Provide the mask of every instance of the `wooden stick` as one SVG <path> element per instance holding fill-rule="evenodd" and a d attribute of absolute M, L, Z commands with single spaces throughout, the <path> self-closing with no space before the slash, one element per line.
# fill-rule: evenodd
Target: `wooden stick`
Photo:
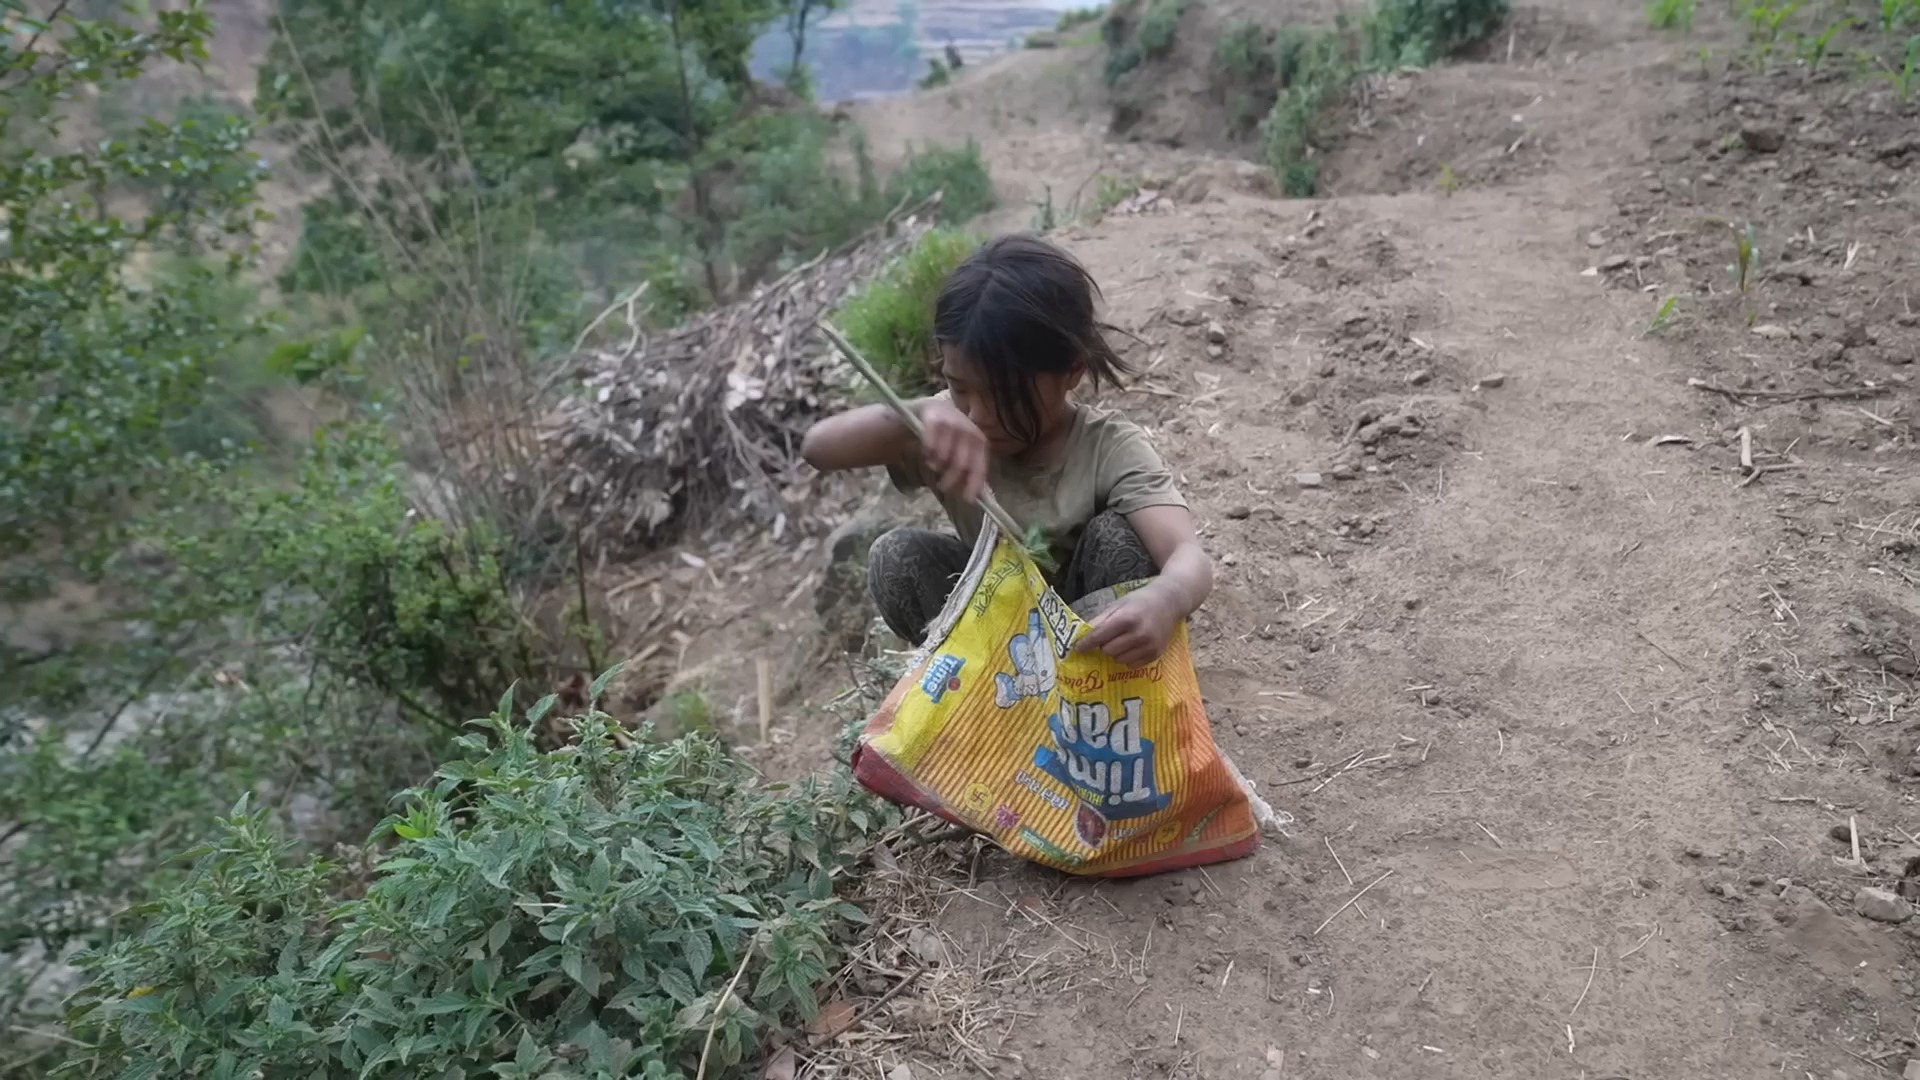
<path fill-rule="evenodd" d="M 1734 389 L 1720 387 L 1695 377 L 1688 379 L 1688 385 L 1696 389 L 1721 395 L 1734 400 L 1745 398 L 1785 403 L 1806 400 L 1851 400 L 1878 396 L 1886 392 L 1886 387 L 1866 387 L 1834 389 L 1788 390 Z"/>
<path fill-rule="evenodd" d="M 1852 860 L 1857 865 L 1864 865 L 1861 855 L 1857 826 L 1857 817 L 1849 815 L 1849 829 Z"/>
<path fill-rule="evenodd" d="M 1389 869 L 1345 902 L 1321 924 L 1315 930 L 1311 936 L 1316 936 L 1326 928 L 1336 918 L 1349 907 L 1353 905 L 1366 894 L 1392 874 L 1393 870 Z"/>
<path fill-rule="evenodd" d="M 756 659 L 759 713 L 758 712 L 760 741 L 763 745 L 769 742 L 773 711 L 771 666 L 768 660 L 763 657 Z"/>
<path fill-rule="evenodd" d="M 835 347 L 875 388 L 917 439 L 925 443 L 925 430 L 917 415 L 872 365 L 836 328 L 824 319 L 815 324 Z M 1011 540 L 1019 544 L 1024 539 L 1024 530 L 998 502 L 991 492 L 983 487 L 978 500 L 980 507 Z"/>
<path fill-rule="evenodd" d="M 753 941 L 749 940 L 745 944 L 741 963 L 715 1005 L 714 1013 L 707 1031 L 697 1069 L 696 1080 L 704 1080 L 707 1074 L 708 1064 L 715 1036 L 723 1016 L 724 1008 L 733 994 L 745 971 L 752 956 Z"/>
<path fill-rule="evenodd" d="M 1751 474 L 1753 470 L 1752 450 L 1750 429 L 1744 426 L 1739 429 L 1740 447 L 1740 461 L 1743 472 Z"/>

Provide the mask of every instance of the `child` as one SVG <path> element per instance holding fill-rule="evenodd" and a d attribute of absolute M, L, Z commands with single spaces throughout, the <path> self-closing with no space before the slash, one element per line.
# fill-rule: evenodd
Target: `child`
<path fill-rule="evenodd" d="M 919 644 L 965 569 L 983 523 L 977 497 L 988 486 L 1018 523 L 1043 528 L 1060 571 L 1049 582 L 1071 603 L 1107 587 L 1152 578 L 1153 582 L 1102 612 L 1080 645 L 1136 667 L 1161 657 L 1180 623 L 1201 605 L 1212 589 L 1212 570 L 1172 476 L 1138 426 L 1071 401 L 1070 393 L 1088 379 L 1115 385 L 1128 369 L 1103 338 L 1093 310 L 1097 287 L 1085 269 L 1066 252 L 1033 236 L 1006 236 L 987 243 L 955 269 L 938 294 L 932 323 L 946 392 L 912 403 L 927 433 L 921 446 L 892 408 L 870 405 L 821 421 L 805 435 L 801 453 L 812 466 L 827 471 L 884 466 L 903 492 L 928 486 L 937 493 L 958 536 L 911 528 L 895 529 L 875 541 L 868 562 L 869 587 L 886 624 L 905 640 Z"/>

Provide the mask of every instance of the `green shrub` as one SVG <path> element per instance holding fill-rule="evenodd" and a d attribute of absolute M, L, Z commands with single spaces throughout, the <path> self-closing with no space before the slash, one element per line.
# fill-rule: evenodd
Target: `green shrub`
<path fill-rule="evenodd" d="M 1696 12 L 1696 0 L 1647 0 L 1647 16 L 1649 24 L 1652 28 L 1665 30 L 1676 29 L 1692 31 Z"/>
<path fill-rule="evenodd" d="M 837 883 L 889 813 L 848 786 L 771 791 L 708 737 L 622 745 L 613 722 L 597 712 L 573 720 L 574 744 L 542 753 L 528 734 L 554 703 L 546 698 L 516 724 L 509 696 L 428 786 L 410 792 L 369 843 L 384 846 L 361 885 L 351 867 L 298 856 L 243 799 L 180 886 L 135 912 L 130 934 L 82 962 L 90 981 L 75 999 L 76 1065 L 90 1075 L 349 1078 L 605 1076 L 670 1080 L 692 1076 L 708 1056 L 707 1076 L 737 1076 L 770 1031 L 812 1018 L 844 934 L 865 916 L 836 896 Z"/>
<path fill-rule="evenodd" d="M 1079 27 L 1096 21 L 1102 18 L 1108 9 L 1103 5 L 1067 10 L 1060 15 L 1055 28 L 1056 32 L 1063 34 Z"/>
<path fill-rule="evenodd" d="M 1307 197 L 1317 190 L 1319 167 L 1312 157 L 1313 143 L 1322 112 L 1345 92 L 1359 70 L 1348 39 L 1336 31 L 1286 40 L 1285 58 L 1292 70 L 1262 125 L 1262 155 L 1289 197 Z"/>
<path fill-rule="evenodd" d="M 1233 82 L 1244 84 L 1264 80 L 1271 76 L 1268 34 L 1262 27 L 1249 21 L 1237 21 L 1229 26 L 1216 46 L 1215 58 L 1220 74 Z"/>
<path fill-rule="evenodd" d="M 927 72 L 917 83 L 918 87 L 923 90 L 934 89 L 948 85 L 951 81 L 951 73 L 947 65 L 940 58 L 929 59 Z"/>
<path fill-rule="evenodd" d="M 905 203 L 912 205 L 938 192 L 942 193 L 941 219 L 954 224 L 963 223 L 993 208 L 996 203 L 996 195 L 979 145 L 970 139 L 965 145 L 957 148 L 932 146 L 910 151 L 902 164 L 887 180 L 886 198 L 889 208 Z"/>
<path fill-rule="evenodd" d="M 1485 39 L 1504 23 L 1511 11 L 1511 0 L 1375 0 L 1369 23 L 1369 60 L 1380 67 L 1425 66 L 1455 55 Z"/>
<path fill-rule="evenodd" d="M 1137 35 L 1139 48 L 1143 57 L 1147 59 L 1157 59 L 1167 54 L 1171 49 L 1175 39 L 1179 22 L 1185 10 L 1185 0 L 1151 0 L 1140 22 Z"/>
<path fill-rule="evenodd" d="M 904 397 L 925 394 L 933 389 L 931 362 L 933 358 L 932 314 L 935 297 L 947 277 L 978 245 L 978 239 L 957 231 L 935 230 L 923 237 L 899 262 L 848 300 L 834 320 L 848 339 Z"/>

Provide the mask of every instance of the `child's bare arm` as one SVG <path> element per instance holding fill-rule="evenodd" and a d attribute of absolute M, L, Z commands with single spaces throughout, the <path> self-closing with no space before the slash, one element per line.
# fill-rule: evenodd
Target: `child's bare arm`
<path fill-rule="evenodd" d="M 1198 541 L 1188 509 L 1178 506 L 1153 506 L 1127 514 L 1128 520 L 1162 570 L 1152 584 L 1127 596 L 1096 619 L 1077 647 L 1082 651 L 1098 650 L 1128 665 L 1147 664 L 1163 655 L 1181 622 L 1203 603 L 1213 588 L 1211 560 Z"/>
<path fill-rule="evenodd" d="M 914 437 L 904 421 L 888 405 L 876 404 L 861 407 L 821 420 L 809 429 L 802 440 L 801 453 L 804 460 L 816 469 L 829 472 L 894 465 L 913 460 L 918 451 Z"/>
<path fill-rule="evenodd" d="M 1212 561 L 1198 541 L 1190 511 L 1180 506 L 1145 507 L 1127 517 L 1161 570 L 1154 587 L 1166 592 L 1178 619 L 1186 619 L 1203 604 L 1213 589 Z"/>
<path fill-rule="evenodd" d="M 904 465 L 923 458 L 928 466 L 927 478 L 938 491 L 976 501 L 985 486 L 988 462 L 987 440 L 976 425 L 947 400 L 935 397 L 910 403 L 925 430 L 926 446 L 920 447 L 904 420 L 886 405 L 868 405 L 818 422 L 802 437 L 802 458 L 821 471 L 841 471 L 861 468 Z"/>

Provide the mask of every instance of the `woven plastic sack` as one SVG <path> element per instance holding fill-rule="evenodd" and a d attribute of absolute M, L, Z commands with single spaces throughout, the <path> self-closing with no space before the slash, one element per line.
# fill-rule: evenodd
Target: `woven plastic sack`
<path fill-rule="evenodd" d="M 1213 743 L 1182 624 L 1160 662 L 1132 670 L 1098 652 L 1074 653 L 1073 647 L 1097 612 L 1145 582 L 1104 591 L 1070 608 L 1051 590 L 1022 547 L 1003 538 L 989 522 L 956 589 L 903 677 L 868 724 L 853 757 L 853 774 L 867 788 L 898 803 L 919 807 L 989 836 L 1016 855 L 1072 874 L 1108 877 L 1136 876 L 1239 858 L 1253 853 L 1271 812 Z"/>

